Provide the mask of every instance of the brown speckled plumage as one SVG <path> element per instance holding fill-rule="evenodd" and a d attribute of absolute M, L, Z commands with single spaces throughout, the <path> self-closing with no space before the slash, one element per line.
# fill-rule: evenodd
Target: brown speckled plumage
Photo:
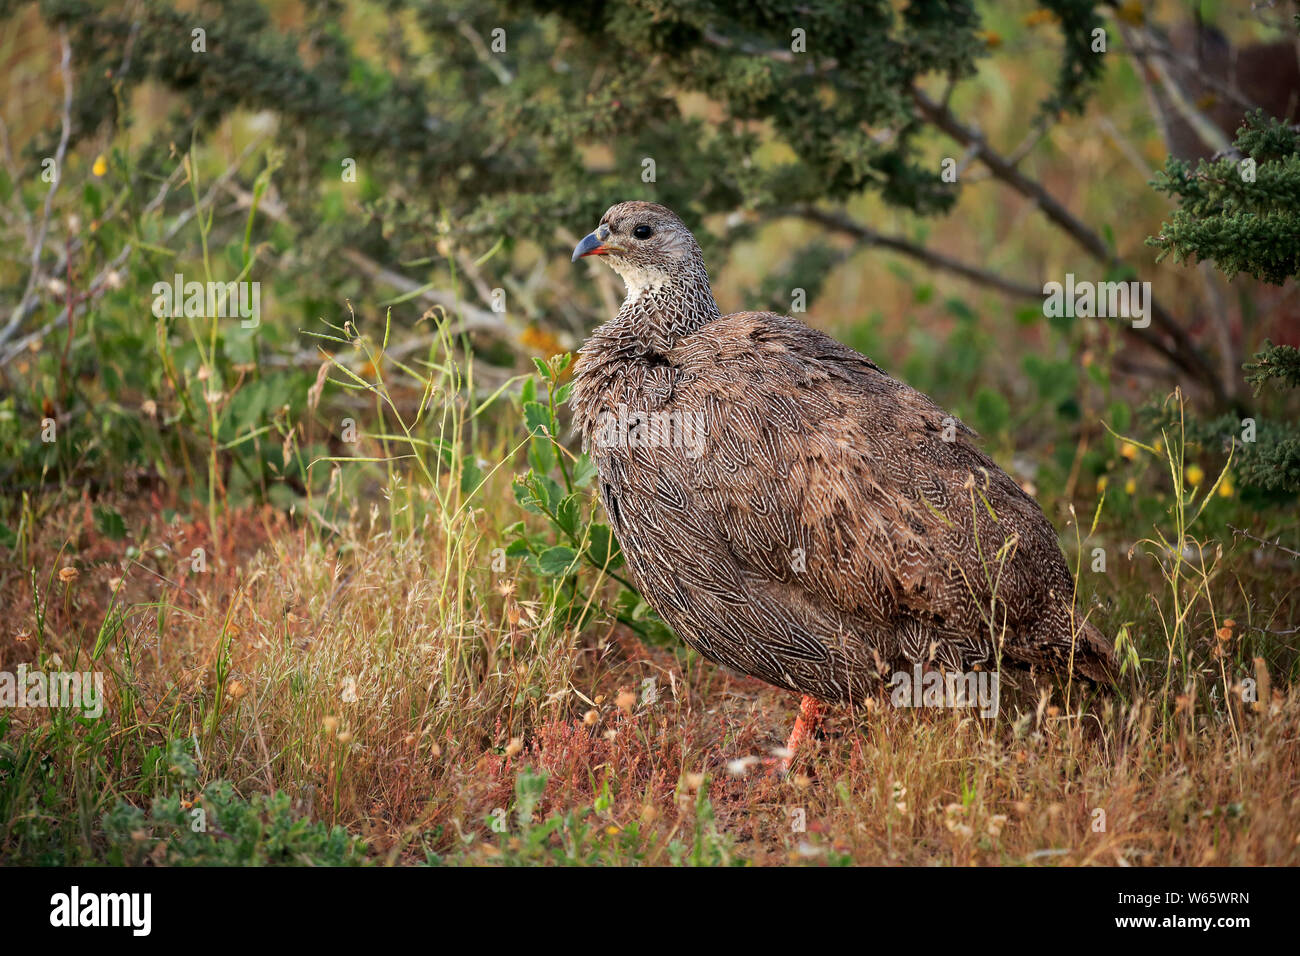
<path fill-rule="evenodd" d="M 866 357 L 792 318 L 770 313 L 719 314 L 696 241 L 674 213 L 656 204 L 629 202 L 613 206 L 574 255 L 601 254 L 628 283 L 628 297 L 615 318 L 595 331 L 579 353 L 572 402 L 577 424 L 598 467 L 601 496 L 636 586 L 678 635 L 707 658 L 773 684 L 829 701 L 863 700 L 894 673 L 919 663 L 957 670 L 1032 665 L 1106 681 L 1113 672 L 1113 654 L 1100 633 L 1072 612 L 1073 584 L 1054 530 L 1034 500 L 976 446 L 974 434 L 919 392 L 887 375 Z M 677 432 L 647 432 L 655 413 L 675 415 L 701 428 L 692 442 L 665 440 Z M 603 430 L 621 412 L 633 435 L 620 441 Z"/>

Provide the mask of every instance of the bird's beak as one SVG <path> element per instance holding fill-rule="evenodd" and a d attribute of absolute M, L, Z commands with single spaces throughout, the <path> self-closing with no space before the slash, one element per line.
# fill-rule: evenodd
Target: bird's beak
<path fill-rule="evenodd" d="M 602 255 L 609 252 L 595 232 L 584 237 L 575 248 L 571 261 L 590 255 Z"/>
<path fill-rule="evenodd" d="M 602 225 L 594 232 L 583 238 L 574 249 L 571 261 L 590 255 L 604 255 L 622 250 L 615 244 L 608 244 L 608 226 Z"/>

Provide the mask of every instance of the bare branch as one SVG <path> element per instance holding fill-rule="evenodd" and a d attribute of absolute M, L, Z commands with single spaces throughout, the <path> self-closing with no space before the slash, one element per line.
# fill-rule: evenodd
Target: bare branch
<path fill-rule="evenodd" d="M 1289 555 L 1294 559 L 1300 557 L 1300 552 L 1280 545 L 1280 538 L 1273 541 L 1268 541 L 1242 529 L 1229 524 L 1228 526 L 1233 532 L 1235 536 L 1241 536 Z"/>
<path fill-rule="evenodd" d="M 1156 46 L 1156 38 L 1150 31 L 1141 29 L 1131 32 L 1123 22 L 1118 22 L 1121 34 L 1136 63 L 1136 71 L 1144 84 L 1148 84 L 1147 69 L 1157 78 L 1168 101 L 1204 144 L 1217 153 L 1232 147 L 1227 138 L 1208 116 L 1192 102 L 1192 97 L 1170 69 L 1171 51 L 1167 44 Z M 1211 79 L 1205 71 L 1197 69 L 1197 77 L 1203 80 Z M 1159 97 L 1153 97 L 1159 106 Z M 1135 35 L 1141 39 L 1135 43 Z M 1167 124 L 1161 116 L 1163 126 Z"/>
<path fill-rule="evenodd" d="M 1055 225 L 1064 231 L 1093 256 L 1107 265 L 1122 265 L 1100 236 L 1073 215 L 1040 184 L 1016 169 L 1021 154 L 1013 161 L 992 149 L 979 131 L 960 122 L 950 110 L 946 101 L 937 103 L 915 86 L 911 94 L 923 117 L 931 124 L 961 144 L 970 148 L 994 177 L 1034 202 Z M 1151 299 L 1152 328 L 1125 327 L 1126 333 L 1152 348 L 1209 390 L 1220 405 L 1227 402 L 1227 392 L 1205 356 L 1162 304 Z M 759 49 L 731 39 L 710 28 L 704 31 L 704 39 L 713 46 L 788 63 L 793 61 L 794 55 L 782 49 Z M 818 61 L 818 70 L 833 70 L 838 65 L 834 58 Z"/>
<path fill-rule="evenodd" d="M 1097 260 L 1109 266 L 1121 266 L 1121 262 L 1097 233 L 1090 229 L 1067 209 L 1039 183 L 1023 173 L 987 143 L 981 132 L 961 122 L 948 110 L 928 97 L 923 91 L 913 87 L 912 96 L 926 120 L 962 145 L 975 146 L 980 160 L 996 178 L 1035 203 L 1050 220 Z M 1209 389 L 1220 404 L 1226 402 L 1227 395 L 1222 383 L 1201 351 L 1163 306 L 1153 298 L 1151 302 L 1152 327 L 1144 328 L 1125 326 L 1125 332 L 1162 354 L 1196 381 Z M 1159 330 L 1168 340 L 1154 333 Z"/>
<path fill-rule="evenodd" d="M 466 332 L 490 332 L 502 337 L 514 350 L 520 350 L 519 335 L 504 315 L 471 305 L 452 292 L 424 285 L 385 266 L 355 249 L 344 249 L 341 253 L 344 259 L 370 279 L 392 287 L 404 294 L 409 294 L 429 305 L 441 307 L 460 316 L 460 321 L 451 327 L 450 334 L 456 335 Z M 265 198 L 258 203 L 258 210 L 272 220 L 293 226 L 284 204 Z M 252 194 L 232 182 L 224 187 L 242 209 L 252 205 Z"/>
<path fill-rule="evenodd" d="M 41 221 L 38 225 L 31 256 L 29 277 L 25 290 L 8 323 L 0 333 L 0 346 L 7 342 L 14 334 L 27 314 L 29 305 L 33 299 L 40 276 L 40 261 L 44 248 L 54 196 L 63 178 L 64 161 L 71 132 L 71 111 L 73 96 L 73 85 L 70 66 L 71 60 L 71 51 L 66 28 L 60 28 L 61 59 L 60 68 L 64 89 L 61 135 L 54 160 L 55 176 L 46 195 Z"/>
<path fill-rule="evenodd" d="M 457 29 L 470 43 L 480 61 L 494 74 L 502 85 L 509 85 L 513 80 L 513 76 L 501 61 L 500 57 L 493 55 L 482 37 L 468 21 L 462 20 L 457 22 Z"/>
<path fill-rule="evenodd" d="M 1042 287 L 1016 281 L 931 250 L 900 237 L 882 234 L 842 214 L 807 206 L 774 209 L 773 215 L 799 217 L 850 236 L 866 245 L 890 250 L 907 256 L 933 268 L 952 273 L 1017 298 L 1042 301 L 1043 296 Z"/>

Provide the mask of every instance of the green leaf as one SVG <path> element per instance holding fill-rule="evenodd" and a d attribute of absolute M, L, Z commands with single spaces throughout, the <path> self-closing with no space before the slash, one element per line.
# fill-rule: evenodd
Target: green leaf
<path fill-rule="evenodd" d="M 525 556 L 531 553 L 533 549 L 530 541 L 525 537 L 515 538 L 506 548 L 505 553 L 508 558 L 517 558 Z"/>
<path fill-rule="evenodd" d="M 572 568 L 578 556 L 574 550 L 565 546 L 554 546 L 543 552 L 538 559 L 539 567 L 542 573 L 549 576 L 558 577 L 567 574 Z"/>
<path fill-rule="evenodd" d="M 574 537 L 578 537 L 578 529 L 581 518 L 579 495 L 575 493 L 567 496 L 559 504 L 556 510 L 557 522 L 561 529 Z"/>
<path fill-rule="evenodd" d="M 590 539 L 587 550 L 588 557 L 598 566 L 610 570 L 615 570 L 623 564 L 623 558 L 617 542 L 608 526 L 600 523 L 593 523 L 590 528 L 589 535 Z"/>
<path fill-rule="evenodd" d="M 1010 407 L 1005 397 L 999 392 L 984 386 L 977 392 L 974 417 L 980 431 L 990 436 L 1000 434 L 1007 426 L 1010 416 Z"/>
<path fill-rule="evenodd" d="M 114 604 L 109 610 L 101 624 L 91 655 L 92 659 L 97 661 L 123 627 L 125 622 L 124 616 L 119 605 Z"/>
<path fill-rule="evenodd" d="M 544 474 L 549 473 L 557 467 L 557 456 L 552 437 L 547 431 L 535 431 L 529 446 L 529 461 L 535 471 Z"/>
<path fill-rule="evenodd" d="M 462 468 L 460 486 L 463 494 L 469 494 L 476 490 L 483 481 L 483 471 L 478 465 L 473 455 L 466 455 L 462 461 Z"/>
<path fill-rule="evenodd" d="M 1117 432 L 1123 434 L 1127 432 L 1131 426 L 1132 418 L 1132 408 L 1125 402 L 1112 402 L 1109 408 L 1111 427 Z"/>
<path fill-rule="evenodd" d="M 532 472 L 523 476 L 517 476 L 512 483 L 512 489 L 516 502 L 527 511 L 536 514 L 543 513 L 532 483 Z"/>
<path fill-rule="evenodd" d="M 959 320 L 966 321 L 975 321 L 977 317 L 976 313 L 963 300 L 956 298 L 948 298 L 944 304 L 946 309 Z"/>
<path fill-rule="evenodd" d="M 564 494 L 563 490 L 555 480 L 544 474 L 532 476 L 536 496 L 545 506 L 549 510 L 553 512 L 557 510 L 559 503 L 562 499 Z"/>
<path fill-rule="evenodd" d="M 571 479 L 575 488 L 585 488 L 598 473 L 597 467 L 592 459 L 584 453 L 573 466 Z"/>
<path fill-rule="evenodd" d="M 96 525 L 99 532 L 114 540 L 121 540 L 126 536 L 127 530 L 124 518 L 115 510 L 106 506 L 95 506 L 94 511 Z"/>
<path fill-rule="evenodd" d="M 545 429 L 547 433 L 554 433 L 553 420 L 549 407 L 539 402 L 526 402 L 523 408 L 525 423 L 531 433 L 538 434 L 539 429 Z"/>

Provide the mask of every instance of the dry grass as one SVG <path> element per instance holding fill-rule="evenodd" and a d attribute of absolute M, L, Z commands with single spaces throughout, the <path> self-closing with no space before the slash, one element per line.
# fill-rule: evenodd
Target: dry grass
<path fill-rule="evenodd" d="M 1006 699 L 996 723 L 952 711 L 912 711 L 874 704 L 855 714 L 840 713 L 787 781 L 731 762 L 768 754 L 787 733 L 796 700 L 756 682 L 731 676 L 673 647 L 647 647 L 627 628 L 601 620 L 575 635 L 523 581 L 492 574 L 486 556 L 497 539 L 480 511 L 450 541 L 430 512 L 416 533 L 396 537 L 372 516 L 355 514 L 330 544 L 266 511 L 232 516 L 223 539 L 232 543 L 210 571 L 166 584 L 136 564 L 117 597 L 133 609 L 99 664 L 110 670 L 110 718 L 117 747 L 90 754 L 67 746 L 49 752 L 77 800 L 78 760 L 91 759 L 103 780 L 95 811 L 119 797 L 140 800 L 142 755 L 171 738 L 193 737 L 201 754 L 199 783 L 226 778 L 242 793 L 287 791 L 299 812 L 363 835 L 375 860 L 391 862 L 840 862 L 910 864 L 1294 864 L 1300 861 L 1300 806 L 1296 800 L 1300 702 L 1293 688 L 1275 688 L 1257 709 L 1190 686 L 1170 701 L 1136 686 L 1131 697 L 1078 699 L 1067 712 L 1049 692 Z M 42 579 L 63 565 L 79 564 L 83 573 L 49 593 L 38 650 L 29 588 L 12 570 L 3 582 L 11 629 L 0 644 L 0 670 L 53 653 L 68 663 L 89 652 L 121 571 L 82 506 L 50 514 L 31 560 Z M 205 531 L 154 521 L 153 538 L 180 554 Z M 17 711 L 10 738 L 41 723 L 44 713 Z M 21 853 L 11 818 L 0 853 Z M 103 838 L 92 827 L 83 842 L 89 855 Z M 456 583 L 442 587 L 450 560 Z M 651 677 L 658 700 L 646 700 Z"/>
<path fill-rule="evenodd" d="M 469 369 L 431 354 L 427 374 L 406 366 L 385 373 L 373 341 L 349 338 L 377 377 L 368 383 L 332 360 L 344 383 L 376 404 L 369 446 L 350 459 L 365 481 L 337 477 L 303 517 L 219 508 L 217 535 L 203 521 L 163 520 L 170 493 L 146 488 L 122 506 L 135 538 L 113 542 L 97 532 L 91 504 L 25 506 L 14 559 L 0 566 L 0 600 L 9 611 L 0 640 L 0 665 L 107 671 L 108 711 L 103 721 L 74 721 L 59 711 L 9 710 L 0 732 L 0 859 L 79 862 L 114 857 L 108 815 L 123 801 L 142 808 L 166 796 L 195 804 L 209 783 L 226 780 L 239 795 L 287 793 L 294 815 L 347 828 L 376 862 L 630 863 L 1151 864 L 1294 864 L 1299 862 L 1300 698 L 1286 676 L 1271 682 L 1254 622 L 1284 629 L 1295 616 L 1296 568 L 1277 569 L 1267 553 L 1206 550 L 1193 535 L 1199 505 L 1214 492 L 1183 489 L 1181 436 L 1161 437 L 1173 480 L 1172 529 L 1137 543 L 1146 556 L 1115 571 L 1110 609 L 1090 614 L 1110 634 L 1125 620 L 1126 685 L 1112 696 L 1027 684 L 1004 696 L 996 721 L 956 710 L 894 709 L 885 698 L 837 715 L 787 780 L 768 773 L 764 763 L 787 735 L 797 702 L 792 696 L 711 666 L 676 644 L 648 645 L 615 616 L 611 582 L 592 570 L 580 575 L 585 598 L 501 555 L 521 510 L 510 500 L 520 427 L 482 415 Z M 193 775 L 159 762 L 178 740 L 196 756 Z M 223 542 L 200 573 L 187 560 L 193 548 Z M 479 448 L 483 479 L 467 474 L 462 447 Z M 1242 703 L 1242 677 L 1254 669 L 1260 701 Z M 129 839 L 163 844 L 165 832 L 138 828 Z M 1295 668 L 1275 641 L 1274 668 Z"/>

